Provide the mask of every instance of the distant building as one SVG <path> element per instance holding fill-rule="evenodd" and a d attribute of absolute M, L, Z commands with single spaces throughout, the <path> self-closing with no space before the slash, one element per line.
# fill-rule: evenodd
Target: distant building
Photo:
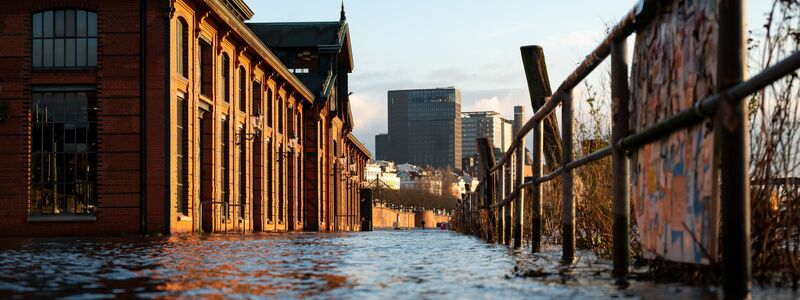
<path fill-rule="evenodd" d="M 388 91 L 388 134 L 383 134 L 376 136 L 377 158 L 402 163 L 409 163 L 437 168 L 450 167 L 460 169 L 462 156 L 461 117 L 461 98 L 459 89 L 453 87 L 449 88 L 405 90 Z"/>
<path fill-rule="evenodd" d="M 376 151 L 375 156 L 375 160 L 390 160 L 389 155 L 390 149 L 390 139 L 388 134 L 384 133 L 385 134 L 379 134 L 375 136 L 375 149 Z"/>
<path fill-rule="evenodd" d="M 364 174 L 366 183 L 369 188 L 383 188 L 395 190 L 400 190 L 400 179 L 397 175 L 397 170 L 394 163 L 389 161 L 379 161 L 378 160 L 367 162 Z"/>
<path fill-rule="evenodd" d="M 501 117 L 498 112 L 490 111 L 484 111 L 480 112 L 462 112 L 462 158 L 477 157 L 477 145 L 475 141 L 477 138 L 486 137 L 491 141 L 494 148 L 496 156 L 506 150 L 512 142 L 513 132 L 513 125 L 511 121 Z"/>

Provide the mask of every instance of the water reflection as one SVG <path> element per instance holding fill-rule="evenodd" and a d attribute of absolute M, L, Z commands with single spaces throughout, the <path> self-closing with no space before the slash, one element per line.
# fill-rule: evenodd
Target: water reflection
<path fill-rule="evenodd" d="M 707 289 L 643 283 L 635 283 L 624 289 L 614 285 L 608 274 L 609 265 L 584 252 L 577 269 L 564 270 L 557 263 L 557 247 L 541 255 L 531 255 L 524 251 L 510 251 L 504 246 L 487 244 L 475 238 L 450 232 L 430 231 L 380 231 L 372 233 L 216 235 L 183 235 L 164 238 L 112 238 L 0 239 L 0 298 L 107 298 L 135 296 L 145 298 L 357 298 L 376 299 L 421 298 L 597 298 L 620 297 L 669 298 L 677 297 L 706 298 L 714 296 Z"/>

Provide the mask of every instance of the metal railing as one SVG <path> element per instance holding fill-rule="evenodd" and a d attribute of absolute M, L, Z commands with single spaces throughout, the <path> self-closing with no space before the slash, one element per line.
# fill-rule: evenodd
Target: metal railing
<path fill-rule="evenodd" d="M 509 244 L 512 237 L 514 247 L 521 247 L 521 216 L 524 194 L 531 193 L 532 226 L 531 239 L 533 252 L 541 248 L 542 222 L 542 200 L 541 184 L 560 177 L 562 181 L 562 260 L 572 263 L 575 253 L 575 205 L 573 191 L 573 170 L 608 156 L 612 158 L 613 230 L 613 269 L 615 275 L 624 276 L 628 273 L 630 259 L 629 228 L 630 224 L 629 165 L 627 153 L 651 142 L 710 118 L 715 118 L 726 122 L 714 122 L 717 141 L 724 150 L 719 158 L 722 210 L 722 255 L 723 287 L 726 295 L 749 295 L 751 280 L 749 223 L 748 152 L 749 142 L 745 133 L 747 122 L 743 99 L 800 68 L 800 52 L 791 55 L 747 80 L 744 80 L 745 56 L 743 17 L 744 0 L 721 0 L 718 10 L 718 51 L 716 55 L 718 65 L 716 94 L 696 102 L 692 107 L 664 119 L 651 126 L 637 132 L 630 132 L 628 105 L 630 95 L 626 39 L 636 30 L 648 25 L 660 6 L 669 5 L 671 1 L 644 0 L 639 2 L 609 33 L 595 50 L 564 80 L 549 98 L 546 94 L 550 87 L 532 86 L 547 81 L 546 67 L 537 65 L 525 65 L 532 103 L 542 103 L 541 107 L 533 107 L 535 114 L 522 125 L 522 115 L 515 115 L 515 136 L 512 144 L 496 164 L 493 156 L 481 149 L 489 147 L 487 139 L 477 139 L 483 177 L 476 193 L 469 195 L 459 206 L 462 223 L 474 217 L 473 211 L 480 208 L 496 211 L 494 223 L 497 240 Z M 573 103 L 572 90 L 610 55 L 611 61 L 612 133 L 610 145 L 578 159 L 573 159 Z M 562 105 L 562 149 L 560 167 L 547 174 L 542 174 L 543 141 L 542 122 L 558 105 Z M 532 175 L 528 180 L 522 181 L 523 161 L 525 138 L 533 130 Z M 538 62 L 543 64 L 544 57 L 532 57 L 542 53 L 540 48 L 534 46 L 521 48 L 524 63 Z M 515 211 L 513 220 L 510 214 L 513 205 Z"/>

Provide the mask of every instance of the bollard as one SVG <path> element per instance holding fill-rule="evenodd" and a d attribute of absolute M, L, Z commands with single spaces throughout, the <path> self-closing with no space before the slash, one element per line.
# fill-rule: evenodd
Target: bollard
<path fill-rule="evenodd" d="M 520 189 L 514 202 L 514 209 L 513 246 L 518 249 L 522 244 L 522 228 L 523 224 L 522 219 L 522 214 L 524 207 L 524 189 Z M 521 146 L 517 148 L 516 155 L 514 178 L 513 187 L 517 187 L 523 184 L 524 162 L 525 139 L 524 138 L 519 141 Z M 514 134 L 517 135 L 520 131 L 523 125 L 525 116 L 524 111 L 524 107 L 520 106 L 515 106 L 514 121 Z"/>
<path fill-rule="evenodd" d="M 565 94 L 565 96 L 562 101 L 562 165 L 564 169 L 562 179 L 562 258 L 563 262 L 568 264 L 573 262 L 575 250 L 575 211 L 573 191 L 573 171 L 566 167 L 573 159 L 573 100 L 573 91 L 571 90 Z"/>
<path fill-rule="evenodd" d="M 717 142 L 722 150 L 719 154 L 720 170 L 720 193 L 722 209 L 722 255 L 723 289 L 726 298 L 749 298 L 751 286 L 750 230 L 750 208 L 748 172 L 749 160 L 749 140 L 747 134 L 747 122 L 745 102 L 725 96 L 719 104 L 719 109 L 715 117 L 715 127 Z M 719 93 L 742 82 L 745 76 L 746 56 L 744 26 L 744 0 L 721 0 L 719 4 L 718 30 L 717 77 L 716 92 Z"/>
<path fill-rule="evenodd" d="M 629 236 L 630 218 L 629 175 L 629 161 L 624 150 L 618 147 L 612 147 L 612 178 L 613 214 L 613 272 L 615 276 L 624 277 L 628 271 L 630 256 Z M 617 142 L 629 134 L 629 117 L 628 104 L 630 95 L 628 78 L 627 43 L 625 39 L 621 39 L 611 46 L 612 123 L 612 145 L 617 145 Z"/>

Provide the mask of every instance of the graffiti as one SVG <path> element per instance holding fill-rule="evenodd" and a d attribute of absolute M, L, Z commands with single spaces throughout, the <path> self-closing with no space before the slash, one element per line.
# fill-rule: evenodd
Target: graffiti
<path fill-rule="evenodd" d="M 716 259 L 719 203 L 714 182 L 714 133 L 711 119 L 700 124 L 681 130 L 635 151 L 632 156 L 631 197 L 643 251 L 647 258 L 659 257 L 673 261 L 706 264 Z M 716 0 L 676 1 L 661 10 L 649 26 L 637 33 L 632 74 L 631 126 L 634 131 L 642 130 L 678 112 L 691 107 L 693 103 L 713 94 L 716 76 Z"/>

